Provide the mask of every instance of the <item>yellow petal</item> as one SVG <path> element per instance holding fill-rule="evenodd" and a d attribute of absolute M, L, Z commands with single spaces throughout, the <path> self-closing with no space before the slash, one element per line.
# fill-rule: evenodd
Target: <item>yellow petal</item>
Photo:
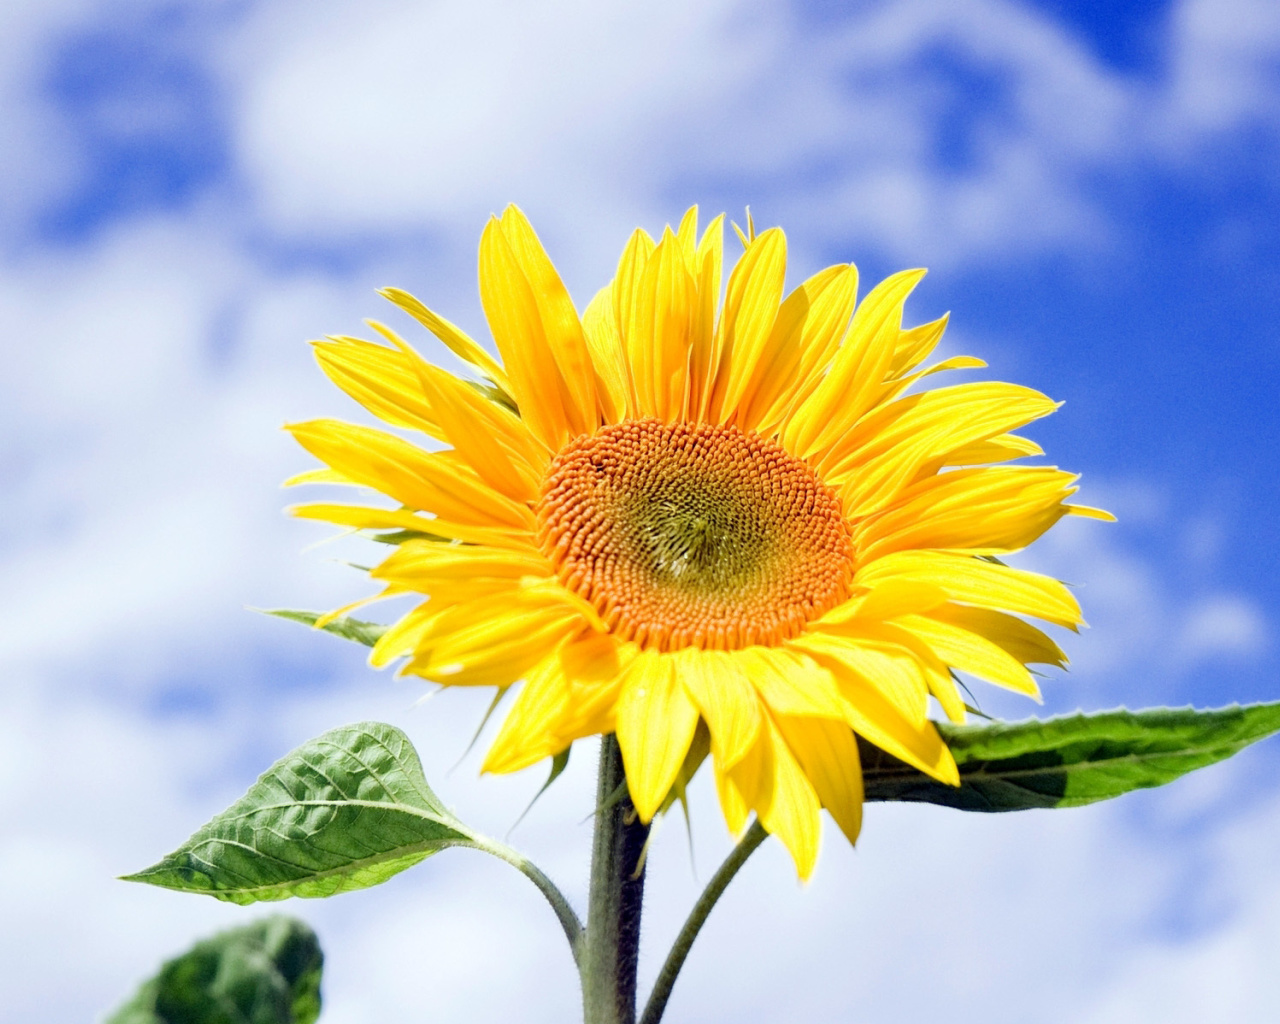
<path fill-rule="evenodd" d="M 847 724 L 817 718 L 777 716 L 775 721 L 814 789 L 822 805 L 827 809 L 850 843 L 855 843 L 860 832 L 864 794 L 860 759 L 855 736 Z"/>
<path fill-rule="evenodd" d="M 443 440 L 443 435 L 418 384 L 417 376 L 404 352 L 352 337 L 332 337 L 325 341 L 312 343 L 317 362 L 328 378 L 372 413 L 393 426 L 418 430 L 438 440 Z"/>
<path fill-rule="evenodd" d="M 289 487 L 307 484 L 321 484 L 354 485 L 359 486 L 358 482 L 330 468 L 318 468 L 296 474 L 286 479 L 282 486 Z"/>
<path fill-rule="evenodd" d="M 854 731 L 890 754 L 947 784 L 959 785 L 959 775 L 953 758 L 931 721 L 911 721 L 901 708 L 863 675 L 867 660 L 849 655 L 855 646 L 843 638 L 817 633 L 807 633 L 789 642 L 787 646 L 810 656 L 821 666 L 831 671 L 845 699 L 846 720 Z"/>
<path fill-rule="evenodd" d="M 889 375 L 897 379 L 907 373 L 925 359 L 935 348 L 943 335 L 949 319 L 949 314 L 934 321 L 909 329 L 901 330 L 895 343 L 893 355 L 889 367 Z"/>
<path fill-rule="evenodd" d="M 694 420 L 704 419 L 710 400 L 709 386 L 714 355 L 716 318 L 720 295 L 723 241 L 723 215 L 718 215 L 705 230 L 694 254 L 694 271 L 697 284 L 697 314 L 690 343 L 688 374 L 688 402 L 685 412 L 686 418 Z"/>
<path fill-rule="evenodd" d="M 405 593 L 404 589 L 393 585 L 388 585 L 380 593 L 355 600 L 319 616 L 315 620 L 312 624 L 312 628 L 320 630 L 351 612 L 367 605 L 401 595 Z"/>
<path fill-rule="evenodd" d="M 487 754 L 482 768 L 482 772 L 509 773 L 529 766 L 564 749 L 556 734 L 556 725 L 568 709 L 570 697 L 568 686 L 556 657 L 548 657 L 530 671 Z"/>
<path fill-rule="evenodd" d="M 524 213 L 517 206 L 509 205 L 503 212 L 501 226 L 513 253 L 534 295 L 544 337 L 560 372 L 567 399 L 565 410 L 572 434 L 592 432 L 599 424 L 593 364 L 576 309 L 563 282 Z"/>
<path fill-rule="evenodd" d="M 750 810 L 744 798 L 733 779 L 728 772 L 721 770 L 718 766 L 714 768 L 714 777 L 719 801 L 728 829 L 733 836 L 740 837 L 744 830 Z"/>
<path fill-rule="evenodd" d="M 506 393 L 512 394 L 508 377 L 502 366 L 477 343 L 457 327 L 432 311 L 414 296 L 398 288 L 379 289 L 380 294 L 406 312 L 425 327 L 461 359 L 476 367 Z"/>
<path fill-rule="evenodd" d="M 901 322 L 903 302 L 924 274 L 924 270 L 909 270 L 892 276 L 874 288 L 857 308 L 848 333 L 832 360 L 829 371 L 815 390 L 797 409 L 783 432 L 784 443 L 788 450 L 803 458 L 819 452 L 838 441 L 881 396 Z"/>
<path fill-rule="evenodd" d="M 739 422 L 747 429 L 759 429 L 767 436 L 776 430 L 791 407 L 804 399 L 821 380 L 820 370 L 827 366 L 847 328 L 856 303 L 858 272 L 853 265 L 835 265 L 827 268 L 810 278 L 791 293 L 783 304 L 748 391 L 751 397 L 745 411 L 740 413 Z"/>
<path fill-rule="evenodd" d="M 838 656 L 847 671 L 859 674 L 866 683 L 883 694 L 914 727 L 921 727 L 927 718 L 929 689 L 928 680 L 918 658 L 896 646 L 866 637 L 867 624 L 828 625 L 824 620 L 816 624 L 823 633 L 839 637 L 842 643 Z"/>
<path fill-rule="evenodd" d="M 803 345 L 792 394 L 783 396 L 765 416 L 763 427 L 771 432 L 779 430 L 796 412 L 824 380 L 833 359 L 847 336 L 856 304 L 859 275 L 857 267 L 850 263 L 841 276 L 833 281 L 816 303 L 815 332 L 812 340 Z"/>
<path fill-rule="evenodd" d="M 1057 643 L 1039 629 L 1017 617 L 988 609 L 948 604 L 929 610 L 929 617 L 951 624 L 983 637 L 1000 647 L 1023 664 L 1043 664 L 1065 667 L 1068 659 Z"/>
<path fill-rule="evenodd" d="M 512 393 L 526 422 L 537 437 L 553 451 L 559 450 L 571 435 L 570 411 L 573 406 L 554 354 L 545 333 L 537 298 L 499 221 L 491 217 L 482 235 L 479 257 L 479 278 L 482 306 L 510 379 Z"/>
<path fill-rule="evenodd" d="M 448 441 L 486 483 L 514 501 L 532 503 L 539 496 L 541 480 L 549 461 L 549 455 L 519 418 L 500 406 L 488 401 L 461 380 L 423 361 L 416 361 L 415 366 L 423 393 L 427 398 Z"/>
<path fill-rule="evenodd" d="M 552 577 L 554 568 L 535 547 L 513 550 L 472 545 L 451 545 L 425 540 L 407 540 L 399 545 L 371 574 L 372 578 L 393 581 L 404 587 L 431 594 L 433 586 L 449 581 L 488 577 L 515 580 L 528 576 Z"/>
<path fill-rule="evenodd" d="M 616 423 L 635 414 L 636 402 L 633 379 L 613 308 L 613 288 L 612 283 L 598 292 L 584 312 L 582 321 L 584 336 L 591 354 L 597 377 L 597 393 L 604 423 Z"/>
<path fill-rule="evenodd" d="M 668 229 L 647 262 L 644 273 L 634 295 L 632 315 L 627 335 L 627 350 L 639 403 L 639 413 L 670 422 L 683 412 L 690 341 L 697 313 L 695 284 L 687 269 L 678 239 Z"/>
<path fill-rule="evenodd" d="M 989 439 L 968 444 L 947 453 L 939 468 L 954 466 L 970 466 L 1003 462 L 1021 458 L 1043 455 L 1044 451 L 1037 443 L 1014 434 L 1003 434 Z"/>
<path fill-rule="evenodd" d="M 962 723 L 966 720 L 966 707 L 946 662 L 919 635 L 901 626 L 904 617 L 890 622 L 885 622 L 856 619 L 841 625 L 828 626 L 825 620 L 817 624 L 818 629 L 832 632 L 866 647 L 899 659 L 898 665 L 909 664 L 912 678 L 922 680 L 926 690 L 936 698 L 951 722 Z M 885 673 L 883 681 L 892 679 L 892 673 Z"/>
<path fill-rule="evenodd" d="M 641 229 L 635 229 L 622 253 L 612 287 L 612 298 L 614 306 L 614 319 L 620 333 L 625 351 L 630 352 L 629 334 L 634 320 L 638 293 L 650 257 L 656 247 L 654 240 Z"/>
<path fill-rule="evenodd" d="M 796 716 L 814 716 L 842 719 L 845 713 L 842 698 L 829 673 L 822 671 L 810 659 L 796 657 L 785 649 L 756 646 L 729 652 L 769 707 L 777 714 Z"/>
<path fill-rule="evenodd" d="M 821 834 L 820 803 L 813 786 L 802 770 L 787 743 L 770 717 L 766 722 L 769 747 L 768 771 L 754 807 L 762 825 L 781 840 L 791 855 L 801 881 L 809 878 L 816 863 Z"/>
<path fill-rule="evenodd" d="M 938 373 L 954 370 L 987 368 L 988 363 L 973 356 L 961 355 L 948 358 L 903 377 L 889 377 L 876 404 L 877 408 L 899 397 L 921 379 Z"/>
<path fill-rule="evenodd" d="M 722 771 L 729 769 L 746 755 L 758 736 L 763 717 L 756 691 L 733 657 L 727 652 L 688 648 L 676 653 L 676 671 L 710 731 L 715 761 Z"/>
<path fill-rule="evenodd" d="M 820 467 L 825 479 L 838 486 L 846 496 L 846 514 L 851 518 L 866 516 L 885 506 L 931 462 L 939 468 L 947 455 L 958 448 L 994 437 L 1052 413 L 1060 404 L 1031 389 L 1008 384 L 984 382 L 958 385 L 907 396 L 878 409 L 857 425 L 821 460 Z"/>
<path fill-rule="evenodd" d="M 1073 515 L 1085 518 L 1089 518 L 1107 522 L 1116 522 L 1116 516 L 1108 511 L 1088 506 L 1072 505 L 1063 506 L 1067 513 Z"/>
<path fill-rule="evenodd" d="M 417 675 L 445 685 L 487 685 L 504 686 L 513 683 L 586 626 L 580 612 L 570 604 L 558 602 L 544 594 L 512 588 L 472 601 L 453 605 L 433 619 L 420 638 L 411 660 L 403 667 L 402 673 Z"/>
<path fill-rule="evenodd" d="M 1075 476 L 1051 467 L 1002 466 L 955 470 L 920 481 L 905 490 L 893 505 L 859 522 L 854 530 L 854 541 L 860 560 L 867 561 L 904 549 L 966 550 L 976 554 L 999 555 L 1024 549 L 1069 511 L 1063 501 L 1075 492 Z"/>
<path fill-rule="evenodd" d="M 953 624 L 941 621 L 925 615 L 908 615 L 900 619 L 897 624 L 919 637 L 945 662 L 954 668 L 1039 700 L 1039 689 L 1034 679 L 1023 664 L 1007 652 L 987 639 Z"/>
<path fill-rule="evenodd" d="M 865 594 L 839 605 L 821 618 L 823 622 L 834 623 L 847 622 L 853 619 L 886 619 L 914 612 L 924 612 L 943 604 L 948 600 L 945 592 L 935 585 L 913 580 L 888 577 L 875 585 Z"/>
<path fill-rule="evenodd" d="M 537 525 L 528 507 L 494 491 L 469 468 L 462 465 L 447 452 L 428 453 L 392 435 L 375 429 L 324 419 L 286 426 L 295 439 L 306 449 L 349 481 L 376 489 L 411 508 L 433 512 L 451 520 L 485 526 L 506 526 L 532 530 Z"/>
<path fill-rule="evenodd" d="M 699 720 L 691 744 L 671 789 L 658 813 L 665 814 L 673 805 L 678 800 L 685 804 L 687 809 L 687 787 L 711 752 L 711 741 L 710 734 L 704 721 Z"/>
<path fill-rule="evenodd" d="M 401 530 L 422 533 L 465 542 L 520 551 L 537 550 L 536 539 L 531 531 L 511 530 L 462 524 L 439 518 L 428 518 L 407 510 L 390 510 L 335 503 L 309 503 L 287 507 L 286 512 L 300 518 L 315 519 L 354 529 L 365 530 Z"/>
<path fill-rule="evenodd" d="M 682 254 L 691 267 L 694 263 L 697 241 L 698 206 L 696 204 L 687 209 L 680 222 L 676 234 Z"/>
<path fill-rule="evenodd" d="M 713 364 L 716 368 L 712 385 L 709 417 L 712 422 L 727 422 L 735 413 L 771 333 L 778 314 L 783 292 L 786 264 L 786 241 L 781 229 L 771 228 L 756 238 L 731 273 L 715 344 Z"/>
<path fill-rule="evenodd" d="M 865 565 L 854 578 L 857 583 L 868 585 L 893 577 L 916 580 L 936 585 L 953 601 L 1030 616 L 1073 629 L 1082 623 L 1080 607 L 1073 595 L 1062 583 L 1049 577 L 959 554 L 923 551 L 903 551 L 891 554 Z"/>
<path fill-rule="evenodd" d="M 650 821 L 671 788 L 691 743 L 698 719 L 698 711 L 675 674 L 673 658 L 647 651 L 638 656 L 628 669 L 619 696 L 616 711 L 616 729 L 632 801 L 642 821 Z"/>
<path fill-rule="evenodd" d="M 384 667 L 396 659 L 411 653 L 434 619 L 440 614 L 441 610 L 435 603 L 428 601 L 420 604 L 388 628 L 374 645 L 369 656 L 369 664 L 376 668 Z"/>
<path fill-rule="evenodd" d="M 558 736 L 565 742 L 595 734 L 604 734 L 616 731 L 615 710 L 622 679 L 628 667 L 638 654 L 638 648 L 634 644 L 626 643 L 607 633 L 585 632 L 574 637 L 559 650 L 560 666 L 570 688 L 570 706 L 558 727 Z"/>

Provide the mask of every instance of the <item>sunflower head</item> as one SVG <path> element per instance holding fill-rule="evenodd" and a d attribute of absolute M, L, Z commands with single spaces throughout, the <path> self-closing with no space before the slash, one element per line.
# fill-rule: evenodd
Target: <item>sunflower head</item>
<path fill-rule="evenodd" d="M 823 807 L 852 842 L 861 827 L 862 786 L 856 735 L 944 782 L 958 783 L 956 766 L 928 716 L 930 697 L 955 722 L 965 717 L 956 671 L 1039 698 L 1028 664 L 1065 665 L 1063 651 L 1029 618 L 1075 629 L 1080 608 L 1061 582 L 1001 564 L 1067 514 L 1110 517 L 1068 502 L 1076 477 L 1052 467 L 1008 464 L 1042 451 L 1015 431 L 1057 407 L 1037 391 L 1002 383 L 965 383 L 929 390 L 918 383 L 936 371 L 985 365 L 965 356 L 923 367 L 947 320 L 903 327 L 903 303 L 924 272 L 899 272 L 857 301 L 858 275 L 852 264 L 829 267 L 785 293 L 786 240 L 779 229 L 738 234 L 744 248 L 722 288 L 722 217 L 698 235 L 696 208 L 656 240 L 638 229 L 626 245 L 615 275 L 580 315 L 527 219 L 514 205 L 487 224 L 480 245 L 480 294 L 499 358 L 404 291 L 383 292 L 470 366 L 465 378 L 430 364 L 387 327 L 370 321 L 384 343 L 337 336 L 315 344 L 320 365 L 335 383 L 388 425 L 426 437 L 426 448 L 384 430 L 319 419 L 289 429 L 325 466 L 294 479 L 371 488 L 391 504 L 300 504 L 295 514 L 378 533 L 395 548 L 372 572 L 385 597 L 414 594 L 422 600 L 382 635 L 370 659 L 444 685 L 520 686 L 484 767 L 506 773 L 561 752 L 580 737 L 616 732 L 635 809 L 648 822 L 709 752 L 722 809 L 735 833 L 752 813 L 788 847 L 803 878 L 815 863 Z"/>

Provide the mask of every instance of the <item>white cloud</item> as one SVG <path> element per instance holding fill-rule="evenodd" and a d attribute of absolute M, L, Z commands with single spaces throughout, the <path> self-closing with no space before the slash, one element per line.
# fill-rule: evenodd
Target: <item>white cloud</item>
<path fill-rule="evenodd" d="M 1164 24 L 1168 73 L 1145 80 L 1107 67 L 1067 27 L 1012 0 L 875 4 L 817 32 L 784 4 L 595 4 L 566 0 L 531 7 L 504 0 L 426 5 L 380 0 L 373 3 L 273 4 L 199 21 L 231 102 L 237 174 L 266 224 L 289 235 L 436 231 L 438 243 L 469 256 L 480 219 L 512 199 L 527 206 L 573 270 L 609 260 L 632 223 L 661 224 L 691 199 L 730 195 L 756 201 L 762 214 L 787 224 L 814 246 L 835 242 L 882 249 L 896 259 L 944 265 L 975 257 L 1009 259 L 1030 251 L 1104 245 L 1116 230 L 1086 183 L 1098 174 L 1173 159 L 1184 172 L 1232 130 L 1254 123 L 1273 133 L 1280 124 L 1275 98 L 1280 28 L 1268 0 L 1183 1 Z M 8 127 L 24 140 L 3 154 L 12 217 L 30 213 L 79 174 L 75 146 L 38 98 L 39 64 L 61 32 L 92 15 L 92 5 L 69 3 L 6 7 L 11 57 L 0 80 Z M 133 15 L 154 5 L 137 0 Z"/>
<path fill-rule="evenodd" d="M 48 70 L 44 65 L 51 44 L 58 34 L 76 26 L 95 11 L 94 0 L 13 0 L 0 6 L 0 118 L 7 144 L 0 148 L 0 176 L 6 183 L 0 194 L 0 238 L 22 230 L 33 208 L 38 209 L 46 198 L 74 180 L 78 171 L 71 139 L 41 100 L 41 79 Z"/>
<path fill-rule="evenodd" d="M 1280 80 L 1280 8 L 1266 0 L 1185 0 L 1174 9 L 1172 21 L 1171 70 L 1168 132 L 1181 142 L 1188 134 L 1200 132 L 1214 136 L 1243 124 L 1262 122 L 1274 129 L 1280 125 L 1280 99 L 1276 96 Z"/>
<path fill-rule="evenodd" d="M 283 565 L 269 538 L 283 539 L 272 486 L 298 464 L 278 428 L 313 383 L 297 315 L 282 338 L 246 337 L 235 373 L 216 373 L 209 338 L 220 308 L 231 301 L 252 309 L 268 301 L 247 276 L 245 265 L 214 238 L 194 237 L 177 224 L 157 224 L 122 231 L 84 260 L 34 262 L 0 282 L 5 321 L 14 338 L 4 388 L 8 456 L 17 469 L 5 531 L 16 541 L 0 606 L 13 625 L 1 646 L 9 657 L 78 657 L 85 651 L 137 647 L 128 623 L 144 623 L 164 635 L 196 637 L 252 596 L 245 579 L 269 577 Z M 308 293 L 297 300 L 319 306 L 322 297 Z"/>
<path fill-rule="evenodd" d="M 680 148 L 755 69 L 766 29 L 780 19 L 767 9 L 749 19 L 735 2 L 598 5 L 572 1 L 534 6 L 498 0 L 472 4 L 336 4 L 318 18 L 310 5 L 275 5 L 247 25 L 227 64 L 239 96 L 238 138 L 241 156 L 267 221 L 289 234 L 352 229 L 404 230 L 423 223 L 453 233 L 459 254 L 471 255 L 483 216 L 516 199 L 531 210 L 548 232 L 595 224 L 595 266 L 611 264 L 633 224 L 673 215 L 654 193 L 669 170 L 688 165 L 693 154 Z"/>
<path fill-rule="evenodd" d="M 1227 925 L 1189 940 L 1149 941 L 1109 988 L 1098 995 L 1094 1008 L 1076 1018 L 1088 1024 L 1232 1024 L 1268 1019 L 1280 1001 L 1280 980 L 1273 968 L 1273 954 L 1280 942 L 1280 889 L 1274 873 L 1275 852 L 1280 841 L 1280 803 L 1273 799 L 1215 834 L 1212 841 L 1220 878 L 1227 880 L 1232 914 Z"/>
<path fill-rule="evenodd" d="M 241 149 L 269 219 L 293 231 L 362 223 L 396 226 L 419 220 L 454 226 L 513 198 L 577 227 L 603 216 L 606 229 L 639 215 L 652 222 L 654 198 L 727 180 L 750 180 L 788 221 L 829 234 L 831 225 L 902 254 L 946 259 L 959 253 L 1048 243 L 1104 226 L 1070 181 L 1076 164 L 1111 154 L 1132 112 L 1132 96 L 1062 31 L 1006 2 L 890 6 L 825 39 L 806 35 L 780 4 L 763 8 L 736 3 L 604 7 L 566 2 L 534 8 L 493 2 L 424 8 L 386 3 L 338 7 L 319 20 L 276 9 L 248 29 L 254 44 L 241 52 L 233 77 L 242 90 Z M 971 129 L 974 166 L 940 174 L 934 164 L 935 135 L 956 108 L 956 83 L 929 73 L 931 52 L 942 47 L 994 80 L 999 109 L 980 114 Z M 791 195 L 777 195 L 772 181 L 811 177 L 813 167 L 827 168 L 813 188 L 791 185 Z"/>
<path fill-rule="evenodd" d="M 1178 633 L 1180 638 L 1178 651 L 1181 656 L 1192 662 L 1211 659 L 1216 656 L 1239 657 L 1256 656 L 1267 648 L 1269 630 L 1263 614 L 1256 602 L 1240 595 L 1215 594 L 1203 598 L 1188 609 L 1184 623 Z"/>
<path fill-rule="evenodd" d="M 1007 0 L 875 5 L 832 30 L 810 32 L 782 5 L 711 4 L 589 5 L 566 0 L 531 8 L 501 1 L 424 7 L 386 2 L 333 6 L 320 18 L 277 7 L 251 22 L 230 66 L 241 98 L 240 148 L 268 220 L 290 232 L 428 222 L 454 232 L 465 252 L 480 216 L 516 199 L 554 234 L 618 235 L 635 219 L 655 226 L 705 190 L 754 197 L 775 218 L 811 239 L 880 247 L 897 258 L 942 263 L 978 256 L 1006 259 L 1024 251 L 1106 243 L 1114 230 L 1083 182 L 1101 170 L 1116 171 L 1161 151 L 1176 137 L 1178 161 L 1225 126 L 1270 115 L 1267 75 L 1280 50 L 1263 4 L 1241 1 L 1231 17 L 1189 1 L 1173 17 L 1169 80 L 1151 85 L 1107 68 L 1064 26 Z M 956 153 L 939 153 L 948 137 Z"/>

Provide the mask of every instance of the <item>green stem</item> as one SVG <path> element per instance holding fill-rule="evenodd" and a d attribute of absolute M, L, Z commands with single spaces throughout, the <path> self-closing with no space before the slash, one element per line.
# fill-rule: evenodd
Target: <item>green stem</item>
<path fill-rule="evenodd" d="M 671 994 L 676 979 L 699 932 L 714 906 L 730 882 L 753 852 L 764 840 L 768 834 L 757 819 L 714 875 L 695 904 L 676 939 L 656 980 L 639 1024 L 659 1024 Z"/>
<path fill-rule="evenodd" d="M 550 904 L 558 919 L 569 943 L 575 962 L 581 971 L 582 965 L 583 929 L 577 914 L 561 891 L 540 869 L 521 853 L 493 839 L 477 835 L 468 845 L 487 853 L 513 866 L 533 882 Z"/>
<path fill-rule="evenodd" d="M 625 771 L 615 735 L 602 736 L 590 881 L 588 920 L 581 969 L 585 1024 L 636 1024 L 636 983 L 644 877 L 642 855 L 650 827 L 639 821 L 628 796 L 610 803 L 610 799 L 625 781 Z"/>

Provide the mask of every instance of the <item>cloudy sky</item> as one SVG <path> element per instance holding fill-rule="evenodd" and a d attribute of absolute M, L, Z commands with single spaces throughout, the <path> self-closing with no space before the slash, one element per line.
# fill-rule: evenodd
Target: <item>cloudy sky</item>
<path fill-rule="evenodd" d="M 367 668 L 359 649 L 247 611 L 246 606 L 332 607 L 368 590 L 322 527 L 285 519 L 279 481 L 311 464 L 278 429 L 286 420 L 361 413 L 321 379 L 303 342 L 326 333 L 361 333 L 363 316 L 401 323 L 373 289 L 395 283 L 481 336 L 474 248 L 486 215 L 515 200 L 530 214 L 580 303 L 603 283 L 634 224 L 656 231 L 691 204 L 787 229 L 793 282 L 828 262 L 855 260 L 869 281 L 907 265 L 932 268 L 907 311 L 918 322 L 952 310 L 948 347 L 987 358 L 994 376 L 1036 386 L 1067 404 L 1031 433 L 1120 523 L 1066 523 L 1022 560 L 1075 583 L 1093 629 L 1067 641 L 1074 667 L 1047 682 L 1045 712 L 1159 704 L 1213 705 L 1279 697 L 1280 491 L 1271 458 L 1280 446 L 1280 7 L 1271 0 L 884 0 L 528 2 L 11 0 L 0 7 L 0 557 L 0 1004 L 15 1021 L 94 1021 L 164 958 L 205 933 L 264 913 L 113 881 L 174 847 L 287 749 L 335 724 L 378 717 L 410 732 L 439 791 L 465 820 L 502 835 L 541 781 L 541 773 L 480 780 L 475 756 L 451 771 L 484 704 L 482 695 L 437 695 Z M 858 850 L 830 840 L 807 887 L 772 843 L 754 858 L 709 923 L 674 993 L 668 1020 L 867 1024 L 935 1019 L 992 1024 L 1247 1024 L 1280 1004 L 1280 744 L 1272 742 L 1166 789 L 1079 811 L 980 817 L 929 808 L 872 806 Z M 282 907 L 312 922 L 328 952 L 326 1024 L 424 1020 L 565 1022 L 578 1011 L 570 959 L 548 910 L 521 877 L 476 855 L 447 853 L 373 891 Z M 642 985 L 729 841 L 706 788 L 694 794 L 694 863 L 680 822 L 666 822 L 652 859 Z M 582 899 L 594 754 L 587 748 L 512 838 Z M 1009 717 L 1032 708 L 985 690 L 983 707 Z"/>

